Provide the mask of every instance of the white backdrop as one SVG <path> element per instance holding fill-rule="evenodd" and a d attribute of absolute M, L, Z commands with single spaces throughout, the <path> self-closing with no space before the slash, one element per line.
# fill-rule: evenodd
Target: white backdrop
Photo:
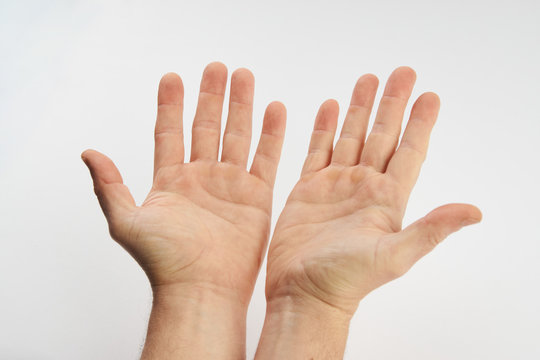
<path fill-rule="evenodd" d="M 106 223 L 93 193 L 90 177 L 79 156 L 89 146 L 112 157 L 138 202 L 142 202 L 151 184 L 157 85 L 161 75 L 171 70 L 183 76 L 185 91 L 185 129 L 190 129 L 203 66 L 218 59 L 230 68 L 249 67 L 256 76 L 254 144 L 258 137 L 264 108 L 272 99 L 284 102 L 288 109 L 288 127 L 275 191 L 274 222 L 299 174 L 317 107 L 327 98 L 338 99 L 343 114 L 356 79 L 366 71 L 378 75 L 382 85 L 396 66 L 409 65 L 418 72 L 413 98 L 425 91 L 436 91 L 443 102 L 425 166 L 412 196 L 404 225 L 446 202 L 471 202 L 484 210 L 484 222 L 453 235 L 403 277 L 371 293 L 361 304 L 351 326 L 345 359 L 540 359 L 539 231 L 540 175 L 538 158 L 540 75 L 540 3 L 534 0 L 376 1 L 191 1 L 160 2 L 96 1 L 4 1 L 0 2 L 0 359 L 136 359 L 142 345 L 152 297 L 145 275 L 127 253 L 109 238 Z M 248 358 L 253 358 L 264 315 L 264 270 L 259 278 L 248 316 Z"/>

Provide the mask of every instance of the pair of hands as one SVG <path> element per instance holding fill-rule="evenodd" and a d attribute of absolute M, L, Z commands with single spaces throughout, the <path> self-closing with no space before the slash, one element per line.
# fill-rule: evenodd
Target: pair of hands
<path fill-rule="evenodd" d="M 166 346 L 170 355 L 176 353 L 188 358 L 187 353 L 216 358 L 241 358 L 245 356 L 245 315 L 270 234 L 273 187 L 285 131 L 286 109 L 280 102 L 273 102 L 266 108 L 261 136 L 250 170 L 246 170 L 251 141 L 254 78 L 249 70 L 239 69 L 232 73 L 228 115 L 223 140 L 221 162 L 218 158 L 221 134 L 221 115 L 227 81 L 227 69 L 222 63 L 211 63 L 204 70 L 192 133 L 191 161 L 185 163 L 182 126 L 183 86 L 179 75 L 169 73 L 161 79 L 158 95 L 153 186 L 144 202 L 138 207 L 110 158 L 94 150 L 86 150 L 81 156 L 91 172 L 95 191 L 108 222 L 111 236 L 135 258 L 147 274 L 154 292 L 154 303 L 143 358 L 153 358 Z M 339 107 L 333 99 L 323 103 L 316 117 L 308 153 L 300 179 L 292 191 L 277 223 L 269 249 L 266 294 L 268 303 L 267 316 L 257 356 L 288 358 L 314 356 L 330 357 L 342 355 L 343 335 L 336 343 L 336 349 L 293 349 L 277 345 L 288 330 L 297 338 L 296 344 L 310 345 L 318 331 L 333 324 L 344 332 L 361 299 L 375 288 L 400 276 L 448 235 L 466 225 L 481 221 L 481 212 L 470 204 L 449 204 L 439 208 L 402 230 L 402 220 L 408 199 L 426 155 L 430 133 L 438 114 L 439 98 L 433 93 L 425 93 L 416 100 L 403 136 L 399 143 L 403 115 L 415 81 L 414 70 L 401 66 L 393 72 L 386 85 L 371 133 L 366 137 L 368 123 L 378 85 L 375 75 L 364 75 L 357 81 L 339 139 L 333 146 Z M 195 329 L 201 330 L 205 338 L 194 341 Z M 297 335 L 300 324 L 308 326 L 303 335 Z"/>

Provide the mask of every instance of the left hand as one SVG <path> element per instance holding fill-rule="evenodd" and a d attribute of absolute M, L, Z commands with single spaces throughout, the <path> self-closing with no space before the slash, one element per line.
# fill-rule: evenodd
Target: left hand
<path fill-rule="evenodd" d="M 402 67 L 395 70 L 388 80 L 371 133 L 365 142 L 368 122 L 378 83 L 374 75 L 364 75 L 357 82 L 339 140 L 334 148 L 333 143 L 338 114 L 337 102 L 331 100 L 322 104 L 316 119 L 308 154 L 300 179 L 290 195 L 276 226 L 269 250 L 266 292 L 269 304 L 300 303 L 302 312 L 307 312 L 306 303 L 339 311 L 346 318 L 352 317 L 360 300 L 373 289 L 404 274 L 415 262 L 430 251 L 447 236 L 464 226 L 480 221 L 481 213 L 475 206 L 463 204 L 450 204 L 436 209 L 423 218 L 402 230 L 402 221 L 409 195 L 414 185 L 427 152 L 429 136 L 439 111 L 439 97 L 433 93 L 425 93 L 416 100 L 400 144 L 397 149 L 405 107 L 412 90 L 416 75 L 412 68 Z M 321 314 L 320 309 L 312 313 Z"/>

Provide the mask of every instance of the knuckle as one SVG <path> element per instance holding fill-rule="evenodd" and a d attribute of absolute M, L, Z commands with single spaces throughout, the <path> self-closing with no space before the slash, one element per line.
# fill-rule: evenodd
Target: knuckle
<path fill-rule="evenodd" d="M 400 277 L 408 270 L 403 264 L 401 260 L 401 255 L 399 252 L 399 248 L 393 245 L 392 241 L 384 241 L 378 246 L 380 246 L 377 257 L 377 266 L 380 270 L 378 272 L 382 278 L 382 282 L 385 283 Z"/>
<path fill-rule="evenodd" d="M 398 262 L 393 262 L 389 263 L 385 270 L 386 270 L 384 274 L 387 281 L 390 281 L 398 278 L 404 275 L 406 271 L 406 269 Z"/>
<path fill-rule="evenodd" d="M 435 234 L 436 233 L 430 232 L 426 235 L 426 239 L 428 243 L 435 247 L 441 242 L 440 237 Z"/>
<path fill-rule="evenodd" d="M 435 247 L 441 243 L 444 238 L 444 237 L 440 229 L 433 222 L 429 217 L 425 217 L 422 221 L 422 226 L 426 229 L 424 237 L 426 242 L 432 246 L 433 247 Z"/>

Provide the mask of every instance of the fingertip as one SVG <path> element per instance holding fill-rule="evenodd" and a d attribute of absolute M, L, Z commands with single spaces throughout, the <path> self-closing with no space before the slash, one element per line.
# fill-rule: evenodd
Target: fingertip
<path fill-rule="evenodd" d="M 227 83 L 227 77 L 228 71 L 226 66 L 222 63 L 217 61 L 209 64 L 205 67 L 201 81 L 201 92 L 206 92 L 214 94 L 223 95 L 225 91 Z"/>
<path fill-rule="evenodd" d="M 468 204 L 469 210 L 469 216 L 467 220 L 465 225 L 470 225 L 475 224 L 481 222 L 483 218 L 483 214 L 479 208 L 473 205 Z"/>
<path fill-rule="evenodd" d="M 207 75 L 220 75 L 227 74 L 228 70 L 225 64 L 221 62 L 217 61 L 213 61 L 206 66 L 204 70 L 204 74 Z"/>
<path fill-rule="evenodd" d="M 182 84 L 182 80 L 180 76 L 177 73 L 173 72 L 168 72 L 163 75 L 160 80 L 160 85 L 165 85 L 170 84 L 175 85 Z"/>
<path fill-rule="evenodd" d="M 404 80 L 415 81 L 417 76 L 416 72 L 412 67 L 406 66 L 398 66 L 392 73 L 392 75 L 399 77 L 399 78 Z"/>
<path fill-rule="evenodd" d="M 319 110 L 320 114 L 321 115 L 323 119 L 328 119 L 331 121 L 335 120 L 337 123 L 337 118 L 339 114 L 339 103 L 334 99 L 328 99 L 322 103 Z"/>
<path fill-rule="evenodd" d="M 373 88 L 377 88 L 379 83 L 379 80 L 377 76 L 371 73 L 368 73 L 363 75 L 357 80 L 357 84 L 359 83 L 366 84 Z"/>
<path fill-rule="evenodd" d="M 426 105 L 430 105 L 433 107 L 439 108 L 440 104 L 440 97 L 434 92 L 429 91 L 422 94 L 418 99 L 418 101 L 420 101 L 424 103 L 426 103 Z"/>
<path fill-rule="evenodd" d="M 281 116 L 286 116 L 287 111 L 285 106 L 282 102 L 278 101 L 272 101 L 267 107 L 267 111 L 271 111 L 272 112 L 280 115 Z"/>
<path fill-rule="evenodd" d="M 231 77 L 231 81 L 233 81 L 245 83 L 249 84 L 254 82 L 255 79 L 253 74 L 249 69 L 245 68 L 242 67 L 237 69 L 232 73 Z"/>
<path fill-rule="evenodd" d="M 184 89 L 183 84 L 181 77 L 177 74 L 173 72 L 169 72 L 162 76 L 159 83 L 158 92 L 158 105 L 165 104 L 180 104 L 182 101 Z"/>
<path fill-rule="evenodd" d="M 436 93 L 432 92 L 425 92 L 418 97 L 414 103 L 412 108 L 411 113 L 410 119 L 423 119 L 432 125 L 436 122 L 439 113 L 440 107 L 440 98 Z"/>
<path fill-rule="evenodd" d="M 97 151 L 92 149 L 85 149 L 81 154 L 81 158 L 88 166 L 88 163 L 90 159 L 96 157 L 94 156 L 101 154 Z"/>
<path fill-rule="evenodd" d="M 379 84 L 378 78 L 373 74 L 365 74 L 358 79 L 355 85 L 351 98 L 350 104 L 371 109 L 374 100 L 376 95 Z"/>
<path fill-rule="evenodd" d="M 430 96 L 433 100 L 434 98 L 434 101 L 440 102 L 440 98 L 438 94 L 434 92 L 430 91 L 424 93 L 425 96 Z"/>
<path fill-rule="evenodd" d="M 285 105 L 279 101 L 272 101 L 266 108 L 265 116 L 264 127 L 272 132 L 283 132 L 285 127 L 287 112 Z"/>
<path fill-rule="evenodd" d="M 338 102 L 334 99 L 329 99 L 324 101 L 319 108 L 315 121 L 314 130 L 335 131 L 337 125 L 337 121 L 339 113 L 339 106 Z"/>
<path fill-rule="evenodd" d="M 448 221 L 456 226 L 465 226 L 477 223 L 482 220 L 482 213 L 479 208 L 473 205 L 464 203 L 451 203 L 439 207 L 433 211 L 428 216 L 433 219 L 446 219 L 445 222 Z"/>
<path fill-rule="evenodd" d="M 85 150 L 80 154 L 80 158 L 81 156 L 82 161 L 86 163 L 87 154 L 90 150 L 88 149 L 86 150 Z"/>
<path fill-rule="evenodd" d="M 329 99 L 325 101 L 324 101 L 322 105 L 321 106 L 321 111 L 323 111 L 326 116 L 329 116 L 333 118 L 337 118 L 339 114 L 339 104 L 337 100 L 333 99 Z"/>
<path fill-rule="evenodd" d="M 321 106 L 324 106 L 325 108 L 337 111 L 339 111 L 339 104 L 337 100 L 335 99 L 327 99 L 326 102 L 325 100 Z"/>
<path fill-rule="evenodd" d="M 230 98 L 231 102 L 241 103 L 245 105 L 253 105 L 254 88 L 255 86 L 254 81 L 254 77 L 250 70 L 243 68 L 239 68 L 232 73 L 231 80 L 231 87 Z"/>

